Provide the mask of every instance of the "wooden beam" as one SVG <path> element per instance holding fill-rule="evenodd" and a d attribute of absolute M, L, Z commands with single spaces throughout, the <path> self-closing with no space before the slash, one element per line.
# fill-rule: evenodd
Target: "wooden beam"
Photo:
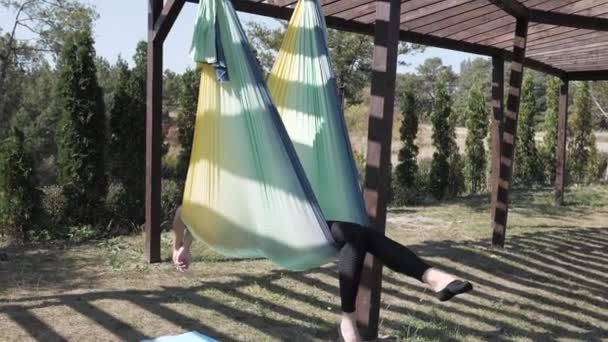
<path fill-rule="evenodd" d="M 154 29 L 155 33 L 154 34 L 153 40 L 162 44 L 165 40 L 167 36 L 174 24 L 185 3 L 185 0 L 167 0 L 163 8 L 159 17 L 156 21 Z"/>
<path fill-rule="evenodd" d="M 400 14 L 401 0 L 377 0 L 371 86 L 371 94 L 372 98 L 370 107 L 366 169 L 364 187 L 364 199 L 372 228 L 383 234 L 385 230 L 388 202 L 392 133 L 399 36 Z M 366 340 L 376 339 L 378 332 L 382 268 L 380 261 L 368 254 L 365 260 L 362 278 L 357 298 L 357 308 L 358 322 L 363 331 L 363 335 Z"/>
<path fill-rule="evenodd" d="M 597 81 L 608 80 L 608 69 L 601 70 L 591 70 L 587 71 L 567 72 L 567 79 L 571 81 Z"/>
<path fill-rule="evenodd" d="M 162 90 L 162 79 L 163 53 L 162 42 L 154 42 L 155 24 L 161 13 L 163 6 L 163 0 L 148 0 L 149 9 L 148 18 L 148 45 L 147 68 L 147 103 L 146 126 L 146 195 L 145 216 L 146 220 L 145 227 L 145 254 L 147 261 L 151 263 L 160 262 L 160 238 L 161 184 L 161 142 L 162 136 L 161 132 Z"/>
<path fill-rule="evenodd" d="M 608 19 L 603 17 L 585 16 L 574 14 L 569 14 L 552 11 L 548 11 L 531 8 L 528 8 L 523 4 L 516 0 L 488 0 L 505 11 L 506 12 L 519 19 L 524 19 L 533 22 L 554 25 L 601 31 L 608 31 Z"/>
<path fill-rule="evenodd" d="M 511 190 L 517 127 L 517 122 L 519 110 L 521 89 L 523 78 L 523 63 L 525 59 L 528 20 L 523 19 L 517 19 L 514 41 L 513 54 L 513 59 L 511 64 L 510 83 L 509 81 L 510 89 L 507 104 L 507 109 L 504 120 L 500 151 L 501 153 L 499 171 L 497 177 L 491 182 L 496 182 L 497 186 L 492 195 L 492 224 L 493 232 L 492 245 L 497 246 L 504 247 L 507 223 L 508 210 L 509 206 L 509 191 Z"/>
<path fill-rule="evenodd" d="M 556 205 L 561 206 L 564 202 L 564 192 L 566 180 L 566 164 L 567 142 L 568 105 L 568 86 L 569 82 L 567 79 L 563 79 L 560 87 L 559 104 L 558 131 L 558 139 L 556 159 L 555 199 Z"/>
<path fill-rule="evenodd" d="M 512 52 L 504 49 L 500 49 L 493 47 L 470 43 L 464 41 L 439 37 L 407 30 L 407 23 L 404 23 L 400 32 L 400 40 L 407 42 L 425 45 L 486 56 L 500 56 L 507 61 L 511 61 L 512 57 Z M 247 0 L 232 0 L 236 10 L 253 14 L 276 18 L 280 19 L 289 20 L 293 12 L 292 8 L 275 6 L 264 3 L 259 3 Z M 326 16 L 327 27 L 339 30 L 344 31 L 368 35 L 374 35 L 374 23 L 367 24 L 360 22 L 347 20 L 333 16 Z M 562 70 L 536 60 L 527 58 L 523 64 L 532 69 L 558 77 L 565 77 L 566 73 Z M 185 0 L 196 4 L 199 0 Z"/>
<path fill-rule="evenodd" d="M 500 151 L 503 126 L 504 108 L 504 60 L 499 57 L 492 57 L 492 100 L 493 116 L 491 126 L 491 135 L 492 139 L 491 146 L 490 193 L 493 194 L 497 193 L 498 189 L 498 178 L 500 162 Z M 495 208 L 495 197 L 491 195 L 491 208 Z M 493 219 L 494 211 L 491 209 L 492 221 Z"/>

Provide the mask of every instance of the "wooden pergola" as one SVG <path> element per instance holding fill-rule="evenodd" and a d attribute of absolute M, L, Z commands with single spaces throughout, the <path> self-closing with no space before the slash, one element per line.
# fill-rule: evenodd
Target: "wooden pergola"
<path fill-rule="evenodd" d="M 371 101 L 364 194 L 367 209 L 374 229 L 384 232 L 386 222 L 389 172 L 390 164 L 398 43 L 404 41 L 493 57 L 492 94 L 493 118 L 492 128 L 491 221 L 494 245 L 504 246 L 514 159 L 514 149 L 524 66 L 558 77 L 562 80 L 559 103 L 557 174 L 555 184 L 556 204 L 562 204 L 565 179 L 568 103 L 568 83 L 575 80 L 608 80 L 608 0 L 320 0 L 329 27 L 374 36 L 373 69 L 371 81 Z M 149 0 L 146 145 L 146 257 L 149 262 L 160 262 L 161 130 L 163 43 L 175 20 L 186 2 L 199 2 L 194 0 Z M 375 338 L 378 330 L 382 264 L 368 255 L 358 298 L 359 321 L 368 338 Z M 288 20 L 297 0 L 231 0 L 238 11 Z M 509 91 L 505 111 L 503 107 L 504 61 L 510 61 Z"/>

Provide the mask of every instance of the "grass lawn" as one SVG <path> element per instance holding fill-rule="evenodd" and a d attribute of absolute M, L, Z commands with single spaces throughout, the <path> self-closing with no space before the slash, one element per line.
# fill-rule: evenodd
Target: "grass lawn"
<path fill-rule="evenodd" d="M 215 254 L 199 243 L 195 244 L 195 262 L 190 273 L 176 273 L 169 262 L 153 265 L 144 263 L 141 235 L 83 244 L 48 244 L 29 247 L 2 246 L 0 250 L 9 260 L 0 262 L 0 341 L 38 340 L 43 341 L 65 340 L 84 341 L 135 340 L 196 330 L 225 341 L 283 341 L 336 340 L 339 305 L 335 265 L 304 272 L 289 272 L 277 268 L 265 260 L 228 260 Z M 570 190 L 567 196 L 568 205 L 562 208 L 552 207 L 552 195 L 548 190 L 535 193 L 518 192 L 514 195 L 506 250 L 489 247 L 489 212 L 486 196 L 469 198 L 446 204 L 391 209 L 387 234 L 405 244 L 430 261 L 473 282 L 476 291 L 447 303 L 439 303 L 415 281 L 385 269 L 384 274 L 380 333 L 384 339 L 414 341 L 475 340 L 512 341 L 608 341 L 608 187 L 586 187 Z M 170 234 L 164 234 L 162 239 L 164 260 L 169 260 Z"/>

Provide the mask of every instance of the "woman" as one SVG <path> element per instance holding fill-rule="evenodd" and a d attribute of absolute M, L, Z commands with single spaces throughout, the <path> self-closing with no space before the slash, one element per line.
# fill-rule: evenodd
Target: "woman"
<path fill-rule="evenodd" d="M 342 315 L 340 326 L 340 333 L 345 342 L 352 342 L 361 341 L 356 322 L 355 306 L 358 287 L 360 282 L 363 264 L 367 252 L 377 257 L 386 266 L 394 271 L 414 278 L 424 283 L 432 290 L 440 301 L 446 301 L 457 295 L 471 291 L 473 287 L 469 282 L 456 279 L 453 275 L 448 274 L 430 266 L 406 247 L 373 230 L 350 223 L 334 222 L 328 222 L 332 235 L 340 250 L 339 257 L 339 279 Z M 178 208 L 173 222 L 174 240 L 173 262 L 178 270 L 182 272 L 188 268 L 191 260 L 190 248 L 193 239 L 181 219 L 181 208 Z"/>

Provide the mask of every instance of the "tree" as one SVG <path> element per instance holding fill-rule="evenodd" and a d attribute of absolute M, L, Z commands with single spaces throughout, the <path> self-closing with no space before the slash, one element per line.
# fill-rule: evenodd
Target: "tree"
<path fill-rule="evenodd" d="M 418 148 L 415 142 L 418 130 L 418 120 L 415 109 L 416 105 L 415 101 L 415 97 L 413 89 L 407 89 L 403 96 L 403 100 L 401 109 L 402 115 L 400 134 L 402 144 L 398 157 L 399 163 L 395 170 L 396 175 L 395 179 L 396 183 L 395 195 L 398 203 L 409 204 L 413 202 L 417 193 L 415 189 L 418 170 L 417 160 Z"/>
<path fill-rule="evenodd" d="M 569 143 L 569 155 L 568 164 L 571 177 L 574 182 L 583 182 L 593 180 L 597 174 L 599 161 L 598 160 L 595 136 L 593 132 L 593 120 L 591 112 L 591 102 L 590 91 L 588 82 L 581 82 L 577 84 L 574 99 L 574 109 L 570 124 L 571 133 Z"/>
<path fill-rule="evenodd" d="M 534 92 L 534 81 L 532 76 L 527 73 L 524 79 L 522 89 L 522 96 L 519 113 L 517 133 L 517 140 L 515 150 L 514 178 L 516 183 L 525 186 L 531 186 L 542 180 L 542 169 L 535 141 L 535 129 L 536 123 L 535 119 L 537 107 L 536 98 Z"/>
<path fill-rule="evenodd" d="M 433 110 L 431 116 L 433 131 L 432 138 L 435 149 L 431 165 L 429 188 L 432 194 L 436 199 L 441 200 L 447 195 L 449 183 L 449 176 L 450 170 L 449 159 L 452 148 L 452 141 L 451 126 L 449 121 L 451 112 L 450 103 L 450 98 L 448 93 L 447 78 L 447 74 L 441 72 L 437 78 L 434 94 Z"/>
<path fill-rule="evenodd" d="M 466 123 L 466 113 L 469 106 L 471 91 L 475 88 L 479 87 L 482 94 L 490 94 L 491 83 L 490 76 L 492 73 L 492 69 L 491 60 L 486 58 L 477 58 L 473 59 L 468 59 L 462 62 L 460 68 L 460 74 L 456 82 L 456 87 L 454 95 L 454 111 L 459 123 Z"/>
<path fill-rule="evenodd" d="M 196 117 L 200 79 L 198 71 L 189 69 L 182 75 L 181 82 L 180 95 L 178 99 L 178 106 L 179 110 L 178 114 L 177 123 L 179 130 L 179 139 L 182 147 L 177 164 L 177 178 L 181 184 L 185 181 L 187 174 L 193 142 L 195 121 Z"/>
<path fill-rule="evenodd" d="M 488 133 L 488 113 L 485 99 L 482 90 L 482 86 L 479 84 L 472 88 L 469 94 L 468 105 L 465 112 L 466 124 L 468 131 L 466 139 L 466 164 L 465 169 L 468 188 L 471 193 L 477 193 L 485 188 L 486 174 L 486 152 L 484 142 Z"/>
<path fill-rule="evenodd" d="M 0 56 L 0 115 L 3 111 L 5 88 L 8 72 L 11 66 L 23 68 L 38 60 L 47 53 L 55 56 L 60 52 L 65 40 L 69 33 L 92 29 L 91 25 L 96 15 L 92 7 L 75 0 L 47 0 L 43 1 L 25 0 L 0 0 L 0 6 L 13 15 L 13 20 L 9 27 L 5 28 L 7 32 L 1 45 Z M 0 117 L 0 123 L 6 118 Z"/>
<path fill-rule="evenodd" d="M 168 118 L 172 112 L 176 112 L 178 109 L 178 101 L 181 83 L 180 75 L 172 71 L 167 69 L 164 73 L 163 78 L 163 115 Z"/>
<path fill-rule="evenodd" d="M 67 39 L 58 63 L 58 77 L 56 98 L 59 103 L 60 119 L 57 131 L 57 140 L 59 175 L 59 181 L 66 200 L 65 216 L 70 223 L 79 224 L 91 223 L 100 213 L 107 189 L 104 159 L 105 133 L 105 122 L 103 96 L 102 91 L 97 81 L 95 65 L 95 53 L 90 31 L 86 30 L 70 35 Z"/>
<path fill-rule="evenodd" d="M 441 58 L 429 58 L 424 61 L 425 62 L 417 67 L 417 76 L 419 80 L 417 91 L 417 100 L 423 114 L 419 118 L 427 118 L 432 114 L 434 101 L 436 101 L 436 87 L 439 75 L 443 74 L 445 79 L 447 95 L 451 96 L 455 88 L 455 84 L 458 77 L 452 70 L 451 67 L 443 65 Z"/>
<path fill-rule="evenodd" d="M 18 127 L 23 133 L 30 147 L 38 179 L 43 186 L 50 185 L 56 181 L 57 173 L 55 162 L 56 149 L 55 134 L 58 119 L 58 113 L 54 96 L 50 96 L 53 92 L 56 81 L 56 74 L 47 62 L 42 61 L 24 75 L 25 76 L 20 85 L 21 98 L 18 108 L 14 110 L 14 114 L 10 122 L 11 127 Z"/>
<path fill-rule="evenodd" d="M 559 98 L 561 81 L 557 78 L 553 77 L 549 81 L 547 92 L 547 103 L 544 122 L 544 131 L 542 155 L 545 168 L 545 175 L 550 182 L 553 183 L 556 175 L 557 146 L 558 132 Z"/>
<path fill-rule="evenodd" d="M 0 234 L 11 239 L 25 241 L 29 239 L 29 233 L 38 222 L 41 207 L 40 192 L 37 188 L 37 181 L 34 172 L 33 160 L 24 146 L 24 134 L 15 128 L 12 135 L 0 145 Z"/>

